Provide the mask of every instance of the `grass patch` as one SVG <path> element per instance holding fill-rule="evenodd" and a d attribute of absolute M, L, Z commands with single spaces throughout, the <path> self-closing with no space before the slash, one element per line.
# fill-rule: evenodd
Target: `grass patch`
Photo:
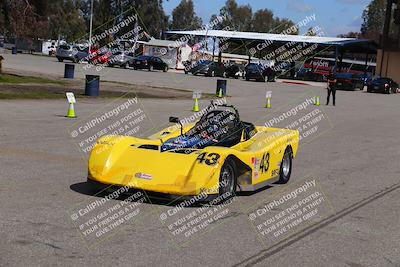
<path fill-rule="evenodd" d="M 0 99 L 66 99 L 65 95 L 63 94 L 58 94 L 42 92 L 29 92 L 25 93 L 21 92 L 16 93 L 10 92 L 1 92 L 0 90 Z"/>
<path fill-rule="evenodd" d="M 58 84 L 62 85 L 66 84 L 65 81 L 60 81 L 43 78 L 38 77 L 26 76 L 22 76 L 10 74 L 0 74 L 0 84 Z"/>
<path fill-rule="evenodd" d="M 130 88 L 140 89 L 144 87 L 149 87 L 141 90 L 145 91 L 148 90 L 148 88 L 158 90 L 162 90 L 168 93 L 179 92 L 179 93 L 183 93 L 188 95 L 188 99 L 191 99 L 191 94 L 192 96 L 193 91 L 189 90 L 174 88 L 163 87 L 153 86 L 146 86 L 134 84 L 126 83 L 127 82 L 111 81 L 106 80 L 101 82 L 117 84 Z M 211 99 L 215 98 L 215 94 L 202 92 L 202 99 Z M 164 97 L 157 97 L 159 96 L 153 94 L 152 97 L 148 97 L 151 98 L 166 98 Z M 139 90 L 138 94 L 142 94 Z M 144 92 L 142 93 L 146 95 L 146 93 Z M 172 99 L 175 97 L 171 97 Z"/>

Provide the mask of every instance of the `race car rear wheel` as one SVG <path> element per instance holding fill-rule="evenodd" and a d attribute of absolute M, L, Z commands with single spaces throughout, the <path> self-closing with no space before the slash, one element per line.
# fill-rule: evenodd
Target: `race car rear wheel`
<path fill-rule="evenodd" d="M 289 147 L 287 147 L 284 153 L 280 168 L 280 174 L 278 183 L 280 184 L 284 184 L 288 182 L 290 178 L 292 169 L 292 149 Z"/>
<path fill-rule="evenodd" d="M 224 163 L 221 169 L 219 183 L 219 196 L 223 198 L 223 200 L 229 199 L 229 198 L 233 197 L 236 191 L 237 182 L 236 173 L 237 173 L 236 168 L 235 162 L 232 159 L 228 158 Z"/>

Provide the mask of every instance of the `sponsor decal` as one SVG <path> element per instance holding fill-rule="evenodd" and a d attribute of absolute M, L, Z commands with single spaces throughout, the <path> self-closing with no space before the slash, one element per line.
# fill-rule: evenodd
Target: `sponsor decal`
<path fill-rule="evenodd" d="M 147 180 L 152 180 L 152 175 L 143 173 L 136 173 L 135 176 L 137 178 Z"/>

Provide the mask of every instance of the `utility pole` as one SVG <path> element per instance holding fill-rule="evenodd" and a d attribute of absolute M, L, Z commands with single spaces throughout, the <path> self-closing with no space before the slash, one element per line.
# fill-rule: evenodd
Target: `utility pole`
<path fill-rule="evenodd" d="M 89 38 L 89 54 L 91 53 L 92 39 L 92 34 L 93 18 L 93 0 L 91 0 L 90 22 Z"/>

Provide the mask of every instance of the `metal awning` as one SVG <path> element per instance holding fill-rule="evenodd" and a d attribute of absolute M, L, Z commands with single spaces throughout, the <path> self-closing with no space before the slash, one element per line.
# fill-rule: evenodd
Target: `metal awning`
<path fill-rule="evenodd" d="M 352 52 L 369 53 L 376 53 L 378 46 L 374 41 L 366 39 L 347 38 L 314 36 L 294 35 L 274 34 L 270 33 L 248 32 L 227 31 L 217 30 L 196 30 L 194 31 L 167 31 L 163 33 L 168 37 L 179 36 L 183 36 L 193 37 L 195 36 L 217 38 L 221 39 L 224 38 L 230 41 L 251 41 L 259 43 L 260 42 L 271 41 L 275 44 L 282 44 L 292 42 L 306 43 L 313 44 L 317 44 L 320 46 L 334 46 L 341 47 Z M 183 39 L 182 37 L 178 39 Z"/>

